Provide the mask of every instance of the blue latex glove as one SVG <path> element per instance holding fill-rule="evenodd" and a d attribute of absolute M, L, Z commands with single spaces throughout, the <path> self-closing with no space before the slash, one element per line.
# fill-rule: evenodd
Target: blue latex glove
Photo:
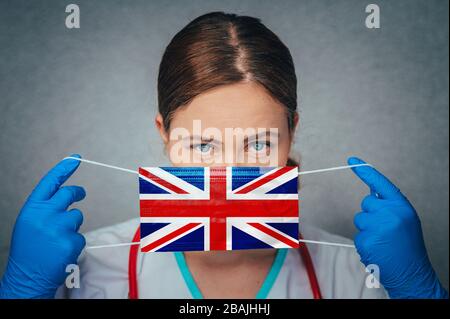
<path fill-rule="evenodd" d="M 60 187 L 73 173 L 81 163 L 76 160 L 67 159 L 62 161 L 49 171 L 36 187 L 28 198 L 18 216 L 14 227 L 7 267 L 0 284 L 0 298 L 53 298 L 58 287 L 63 284 L 68 273 L 65 272 L 67 264 L 76 264 L 77 259 L 85 244 L 85 239 L 78 231 L 83 219 L 82 213 L 77 209 L 67 210 L 71 204 L 84 198 L 86 194 L 83 188 L 78 186 L 70 186 Z M 77 157 L 80 155 L 71 155 Z"/>
<path fill-rule="evenodd" d="M 379 280 L 386 290 L 391 298 L 448 298 L 448 294 L 440 283 L 428 257 L 423 238 L 420 220 L 415 210 L 408 200 L 395 185 L 373 167 L 363 166 L 352 169 L 363 182 L 369 186 L 371 194 L 365 197 L 361 204 L 362 211 L 355 215 L 354 222 L 359 231 L 355 238 L 355 245 L 360 256 L 362 263 L 366 265 L 373 264 L 378 265 L 380 272 Z M 352 156 L 348 161 L 348 165 L 361 164 L 366 162 Z"/>

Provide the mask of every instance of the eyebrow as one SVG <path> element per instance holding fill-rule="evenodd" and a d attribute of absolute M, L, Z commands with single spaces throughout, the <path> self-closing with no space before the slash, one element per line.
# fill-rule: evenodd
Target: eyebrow
<path fill-rule="evenodd" d="M 221 143 L 221 141 L 218 141 L 210 137 L 205 137 L 198 135 L 190 135 L 185 137 L 181 139 L 184 140 L 191 140 L 191 141 L 195 139 L 197 140 L 201 140 L 203 142 L 209 142 L 207 143 L 214 141 L 218 143 Z"/>
<path fill-rule="evenodd" d="M 247 143 L 248 143 L 249 140 L 256 139 L 256 140 L 261 139 L 262 136 L 265 132 L 265 137 L 270 140 L 271 137 L 277 138 L 275 139 L 278 140 L 280 136 L 280 134 L 277 129 L 277 131 L 276 133 L 270 130 L 266 130 L 250 136 L 246 137 L 245 136 L 244 142 Z"/>
<path fill-rule="evenodd" d="M 248 136 L 251 138 L 258 137 L 265 134 L 267 138 L 268 137 L 273 136 L 279 138 L 280 134 L 278 131 L 278 129 L 276 133 L 270 130 L 262 130 L 262 131 L 256 134 Z"/>

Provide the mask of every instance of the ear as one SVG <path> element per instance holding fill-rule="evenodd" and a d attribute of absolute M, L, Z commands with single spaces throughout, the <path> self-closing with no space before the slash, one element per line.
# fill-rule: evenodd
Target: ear
<path fill-rule="evenodd" d="M 169 140 L 168 131 L 167 133 L 164 127 L 164 123 L 162 115 L 158 112 L 158 113 L 155 118 L 155 125 L 159 132 L 164 144 L 167 144 Z"/>
<path fill-rule="evenodd" d="M 299 123 L 299 116 L 298 112 L 295 112 L 293 121 L 294 127 L 294 135 L 296 131 L 297 131 Z"/>
<path fill-rule="evenodd" d="M 299 125 L 299 116 L 298 112 L 295 112 L 293 118 L 293 127 L 290 132 L 290 138 L 291 142 L 289 146 L 289 152 L 291 151 L 292 145 L 294 142 L 295 135 Z"/>
<path fill-rule="evenodd" d="M 293 122 L 293 128 L 291 130 L 291 138 L 293 141 L 296 132 L 298 128 L 299 124 L 299 116 L 298 112 L 296 112 L 294 113 Z"/>

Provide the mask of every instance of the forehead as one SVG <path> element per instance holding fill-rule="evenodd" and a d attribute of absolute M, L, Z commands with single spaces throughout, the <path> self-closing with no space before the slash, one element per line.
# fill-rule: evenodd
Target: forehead
<path fill-rule="evenodd" d="M 203 128 L 212 127 L 220 129 L 231 128 L 277 128 L 281 130 L 287 128 L 286 112 L 281 104 L 272 98 L 262 86 L 252 82 L 246 82 L 229 85 L 225 85 L 208 91 L 199 95 L 195 98 L 186 106 L 176 111 L 171 122 L 171 128 L 182 127 L 192 130 L 193 120 L 201 120 L 201 124 Z"/>

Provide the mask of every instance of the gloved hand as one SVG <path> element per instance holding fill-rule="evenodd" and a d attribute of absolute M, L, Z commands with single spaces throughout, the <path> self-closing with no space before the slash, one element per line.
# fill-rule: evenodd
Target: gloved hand
<path fill-rule="evenodd" d="M 378 266 L 380 271 L 380 276 L 379 280 L 386 290 L 391 298 L 448 298 L 448 294 L 440 283 L 428 257 L 423 238 L 420 220 L 414 208 L 396 186 L 374 168 L 366 166 L 352 168 L 356 175 L 370 188 L 371 194 L 365 197 L 361 204 L 362 212 L 355 215 L 354 220 L 355 225 L 360 231 L 355 238 L 355 245 L 364 265 L 374 264 Z M 348 165 L 361 164 L 366 162 L 352 156 L 348 161 Z"/>
<path fill-rule="evenodd" d="M 85 244 L 85 239 L 78 231 L 83 219 L 82 213 L 77 209 L 66 210 L 72 203 L 82 200 L 86 195 L 84 189 L 78 186 L 70 186 L 60 187 L 73 173 L 79 165 L 80 161 L 69 159 L 65 159 L 48 172 L 31 193 L 19 214 L 14 227 L 7 267 L 0 284 L 0 298 L 53 298 L 58 287 L 63 284 L 68 273 L 65 272 L 67 264 L 75 264 Z M 76 157 L 80 155 L 71 155 Z"/>

